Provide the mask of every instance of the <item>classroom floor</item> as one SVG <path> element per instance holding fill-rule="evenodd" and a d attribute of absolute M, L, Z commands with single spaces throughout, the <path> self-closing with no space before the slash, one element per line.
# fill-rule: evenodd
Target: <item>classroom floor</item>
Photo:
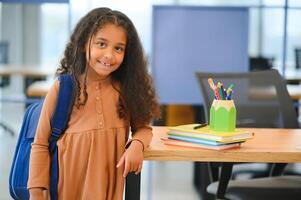
<path fill-rule="evenodd" d="M 141 191 L 141 200 L 168 200 L 170 199 L 175 200 L 195 200 L 199 199 L 192 185 L 192 173 L 193 165 L 189 162 L 155 162 L 145 161 L 142 174 Z M 11 163 L 17 138 L 17 135 L 13 137 L 11 136 L 0 128 L 0 196 L 0 200 L 10 200 L 8 185 L 8 180 Z M 18 134 L 21 124 L 24 112 L 24 105 L 13 103 L 0 104 L 0 121 L 3 121 L 15 130 L 16 134 Z"/>

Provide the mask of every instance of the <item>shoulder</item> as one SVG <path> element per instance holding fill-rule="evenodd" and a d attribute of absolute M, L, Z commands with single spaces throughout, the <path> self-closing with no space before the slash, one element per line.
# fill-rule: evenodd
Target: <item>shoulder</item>
<path fill-rule="evenodd" d="M 73 80 L 69 80 L 73 78 L 69 78 L 71 77 L 67 75 L 68 76 L 64 75 L 61 75 L 59 76 L 55 79 L 53 84 L 50 90 L 51 91 L 56 92 L 54 93 L 58 93 L 59 90 L 61 85 L 61 81 L 64 80 L 63 84 L 68 84 L 66 85 L 74 84 Z"/>
<path fill-rule="evenodd" d="M 46 97 L 50 95 L 50 96 L 55 95 L 55 97 L 58 93 L 59 89 L 59 81 L 57 78 L 53 83 L 48 92 Z"/>
<path fill-rule="evenodd" d="M 59 81 L 56 79 L 53 83 L 49 89 L 45 98 L 45 102 L 55 102 L 58 95 L 59 87 Z"/>
<path fill-rule="evenodd" d="M 45 119 L 50 119 L 52 115 L 54 109 L 56 105 L 57 98 L 59 89 L 59 81 L 57 80 L 55 80 L 51 87 L 50 87 L 44 100 L 43 105 L 42 112 L 44 113 L 43 115 Z"/>

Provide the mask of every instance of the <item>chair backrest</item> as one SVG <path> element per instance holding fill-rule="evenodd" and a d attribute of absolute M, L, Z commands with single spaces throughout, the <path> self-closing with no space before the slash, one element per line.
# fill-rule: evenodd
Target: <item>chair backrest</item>
<path fill-rule="evenodd" d="M 295 65 L 296 69 L 300 69 L 301 67 L 301 48 L 295 48 Z"/>
<path fill-rule="evenodd" d="M 7 64 L 8 62 L 8 50 L 9 46 L 8 42 L 4 41 L 0 41 L 0 64 Z"/>
<path fill-rule="evenodd" d="M 250 127 L 273 128 L 298 128 L 297 115 L 293 105 L 292 99 L 291 99 L 287 90 L 285 80 L 283 80 L 280 74 L 275 70 L 268 70 L 264 71 L 259 71 L 239 73 L 196 73 L 201 89 L 207 122 L 208 122 L 209 113 L 211 104 L 214 98 L 214 94 L 208 83 L 208 78 L 213 78 L 215 84 L 219 81 L 223 83 L 227 88 L 230 84 L 234 84 L 234 95 L 233 97 L 237 112 L 237 127 Z"/>

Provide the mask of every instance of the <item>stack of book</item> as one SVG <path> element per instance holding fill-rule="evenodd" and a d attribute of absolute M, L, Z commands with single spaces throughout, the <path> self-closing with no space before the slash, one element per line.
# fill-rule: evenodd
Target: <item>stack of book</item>
<path fill-rule="evenodd" d="M 210 126 L 206 126 L 199 128 L 200 124 L 188 124 L 186 125 L 182 125 L 178 126 L 170 127 L 167 133 L 168 137 L 162 138 L 164 144 L 169 145 L 183 146 L 187 147 L 198 148 L 203 148 L 216 150 L 220 150 L 233 148 L 240 147 L 241 144 L 247 140 L 252 138 L 254 134 L 248 131 L 240 129 L 235 129 L 235 131 L 229 132 L 212 131 L 209 127 Z"/>

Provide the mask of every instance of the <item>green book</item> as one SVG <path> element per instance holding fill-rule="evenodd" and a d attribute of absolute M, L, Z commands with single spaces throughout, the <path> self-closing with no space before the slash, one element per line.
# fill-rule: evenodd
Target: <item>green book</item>
<path fill-rule="evenodd" d="M 241 141 L 245 140 L 250 139 L 255 135 L 251 132 L 241 129 L 234 129 L 236 130 L 230 132 L 222 131 L 216 131 L 212 130 L 207 126 L 200 128 L 196 129 L 194 128 L 200 124 L 186 124 L 188 125 L 184 125 L 169 127 L 168 135 L 181 136 L 189 137 L 193 138 L 197 138 L 216 141 L 222 142 Z"/>

